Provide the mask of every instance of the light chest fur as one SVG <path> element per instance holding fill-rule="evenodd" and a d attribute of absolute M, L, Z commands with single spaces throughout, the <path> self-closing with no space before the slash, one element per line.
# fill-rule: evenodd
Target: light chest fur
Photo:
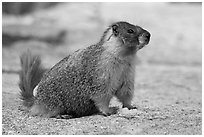
<path fill-rule="evenodd" d="M 121 43 L 117 40 L 118 39 L 113 37 L 103 45 L 105 49 L 101 57 L 101 62 L 99 62 L 99 64 L 98 68 L 100 69 L 99 74 L 99 78 L 107 84 L 107 87 L 110 92 L 114 95 L 116 91 L 120 90 L 124 84 L 131 82 L 132 84 L 133 85 L 134 85 L 135 69 L 136 54 L 134 54 L 126 56 L 121 56 L 121 50 L 126 47 L 121 47 Z"/>

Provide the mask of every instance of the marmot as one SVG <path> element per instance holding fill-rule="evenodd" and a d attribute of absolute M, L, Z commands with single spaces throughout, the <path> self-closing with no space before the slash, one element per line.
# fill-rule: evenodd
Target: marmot
<path fill-rule="evenodd" d="M 28 107 L 32 115 L 37 115 L 45 117 L 57 117 L 65 114 L 74 117 L 79 117 L 93 114 L 99 112 L 106 116 L 116 113 L 114 109 L 109 108 L 109 103 L 112 97 L 116 96 L 123 106 L 133 110 L 135 107 L 130 104 L 133 97 L 134 91 L 135 64 L 136 54 L 137 51 L 149 43 L 150 37 L 150 33 L 142 28 L 123 21 L 114 23 L 106 29 L 100 41 L 96 44 L 83 49 L 78 50 L 64 58 L 50 69 L 45 72 L 41 65 L 41 61 L 39 57 L 35 56 L 28 52 L 25 52 L 21 57 L 21 65 L 22 69 L 20 73 L 20 79 L 19 86 L 21 90 L 21 99 L 23 100 L 23 104 Z"/>

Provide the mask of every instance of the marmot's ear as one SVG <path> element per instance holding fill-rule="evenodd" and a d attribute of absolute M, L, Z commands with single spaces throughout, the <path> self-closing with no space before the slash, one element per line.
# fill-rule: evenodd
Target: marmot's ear
<path fill-rule="evenodd" d="M 112 30 L 114 35 L 117 36 L 118 36 L 119 32 L 118 30 L 118 26 L 119 25 L 116 24 L 112 25 Z"/>

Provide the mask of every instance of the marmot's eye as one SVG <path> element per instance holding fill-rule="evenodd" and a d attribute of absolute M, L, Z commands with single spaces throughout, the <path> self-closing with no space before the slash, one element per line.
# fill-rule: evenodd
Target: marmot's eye
<path fill-rule="evenodd" d="M 135 32 L 131 29 L 128 29 L 127 32 L 131 34 L 132 33 L 133 33 Z"/>

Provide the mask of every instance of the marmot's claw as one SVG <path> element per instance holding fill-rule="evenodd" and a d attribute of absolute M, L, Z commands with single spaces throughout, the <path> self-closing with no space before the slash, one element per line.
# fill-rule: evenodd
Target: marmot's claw
<path fill-rule="evenodd" d="M 135 106 L 129 105 L 131 106 L 124 106 L 124 104 L 122 108 L 128 108 L 129 110 L 132 109 L 137 109 L 137 107 Z"/>
<path fill-rule="evenodd" d="M 118 110 L 119 109 L 115 107 L 111 107 L 111 109 L 110 107 L 108 112 L 102 112 L 101 111 L 102 115 L 107 116 L 109 116 L 113 114 L 116 114 Z"/>
<path fill-rule="evenodd" d="M 57 114 L 56 119 L 69 119 L 73 117 L 70 115 L 58 115 Z"/>

